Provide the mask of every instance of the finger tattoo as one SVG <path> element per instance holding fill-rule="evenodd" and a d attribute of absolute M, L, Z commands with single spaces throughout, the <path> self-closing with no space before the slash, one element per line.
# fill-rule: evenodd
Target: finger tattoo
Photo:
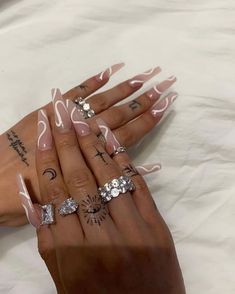
<path fill-rule="evenodd" d="M 28 160 L 27 158 L 27 154 L 28 152 L 24 144 L 15 131 L 11 130 L 6 133 L 6 135 L 8 140 L 10 144 L 9 145 L 18 155 L 23 163 L 27 166 L 29 166 Z"/>
<path fill-rule="evenodd" d="M 141 106 L 141 105 L 138 101 L 134 100 L 133 100 L 129 103 L 129 107 L 133 110 L 134 110 Z"/>
<path fill-rule="evenodd" d="M 125 175 L 131 177 L 137 175 L 139 175 L 139 173 L 135 167 L 131 164 L 127 164 L 129 165 L 123 166 L 122 170 L 124 174 Z"/>
<path fill-rule="evenodd" d="M 108 164 L 105 159 L 104 156 L 106 153 L 104 152 L 99 151 L 95 146 L 94 149 L 95 147 L 97 154 L 96 152 L 95 157 L 100 157 L 105 164 Z"/>
<path fill-rule="evenodd" d="M 49 180 L 54 180 L 56 178 L 57 174 L 55 170 L 56 169 L 50 168 L 46 168 L 48 169 L 44 170 L 43 175 L 46 175 L 47 174 L 49 178 Z"/>
<path fill-rule="evenodd" d="M 82 90 L 87 90 L 85 89 L 89 87 L 88 86 L 84 84 L 80 84 L 82 85 L 78 85 L 78 89 L 79 88 Z"/>
<path fill-rule="evenodd" d="M 84 214 L 85 221 L 86 219 L 87 224 L 94 225 L 98 225 L 100 226 L 103 220 L 104 221 L 105 220 L 107 215 L 108 215 L 108 211 L 106 206 L 103 202 L 102 204 L 101 198 L 97 195 L 92 196 L 88 195 L 81 201 L 80 211 Z"/>

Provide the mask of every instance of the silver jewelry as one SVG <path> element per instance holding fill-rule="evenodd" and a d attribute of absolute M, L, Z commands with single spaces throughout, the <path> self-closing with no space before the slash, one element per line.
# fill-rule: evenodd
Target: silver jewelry
<path fill-rule="evenodd" d="M 78 203 L 71 197 L 69 198 L 62 202 L 62 203 L 58 209 L 59 214 L 63 216 L 65 216 L 73 213 L 77 211 L 79 207 Z"/>
<path fill-rule="evenodd" d="M 118 146 L 110 156 L 113 157 L 118 154 L 121 153 L 126 152 L 126 148 L 123 146 L 119 146 L 119 148 Z"/>
<path fill-rule="evenodd" d="M 74 101 L 77 106 L 81 112 L 83 116 L 85 119 L 93 117 L 95 114 L 94 110 L 92 109 L 91 108 L 89 103 L 85 101 L 86 100 L 80 97 L 79 97 L 74 100 Z"/>
<path fill-rule="evenodd" d="M 108 202 L 114 198 L 118 197 L 121 194 L 123 194 L 129 191 L 133 191 L 135 188 L 134 184 L 130 177 L 126 176 L 121 176 L 118 178 L 116 178 L 111 181 L 103 186 L 98 188 L 98 192 L 101 198 L 104 203 Z"/>
<path fill-rule="evenodd" d="M 54 208 L 53 204 L 48 204 L 44 205 L 41 205 L 41 225 L 49 225 L 55 223 L 54 216 Z"/>

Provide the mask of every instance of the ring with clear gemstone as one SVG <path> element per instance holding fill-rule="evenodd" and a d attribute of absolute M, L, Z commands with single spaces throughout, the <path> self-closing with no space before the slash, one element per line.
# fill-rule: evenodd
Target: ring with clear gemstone
<path fill-rule="evenodd" d="M 79 207 L 78 203 L 71 197 L 67 199 L 60 205 L 60 206 L 58 210 L 59 214 L 63 216 L 65 216 L 73 213 L 77 211 Z"/>
<path fill-rule="evenodd" d="M 79 97 L 74 100 L 74 101 L 77 107 L 81 112 L 83 116 L 85 119 L 93 117 L 95 115 L 95 111 L 92 109 L 91 108 L 89 103 L 85 101 L 86 100 L 81 97 Z"/>
<path fill-rule="evenodd" d="M 98 192 L 103 202 L 106 203 L 113 199 L 114 198 L 118 197 L 121 194 L 123 194 L 129 191 L 133 191 L 135 188 L 133 181 L 127 176 L 121 176 L 118 178 L 116 178 L 111 181 L 108 183 L 104 184 L 104 186 L 99 188 L 98 187 Z"/>
<path fill-rule="evenodd" d="M 44 205 L 41 205 L 41 225 L 49 225 L 55 223 L 54 216 L 54 208 L 53 204 L 48 204 Z"/>

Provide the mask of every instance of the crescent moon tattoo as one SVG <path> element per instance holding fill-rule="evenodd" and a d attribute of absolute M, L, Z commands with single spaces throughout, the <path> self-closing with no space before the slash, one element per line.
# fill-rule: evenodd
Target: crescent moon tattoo
<path fill-rule="evenodd" d="M 49 179 L 51 180 L 55 179 L 57 175 L 56 171 L 52 168 L 47 168 L 43 173 L 43 175 L 48 174 Z"/>

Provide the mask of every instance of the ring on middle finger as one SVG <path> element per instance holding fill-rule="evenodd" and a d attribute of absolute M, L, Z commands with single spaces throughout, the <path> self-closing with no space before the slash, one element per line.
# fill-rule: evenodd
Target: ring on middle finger
<path fill-rule="evenodd" d="M 118 178 L 116 178 L 105 184 L 104 185 L 103 187 L 99 187 L 98 190 L 98 192 L 103 202 L 106 203 L 117 197 L 121 194 L 123 194 L 129 191 L 133 191 L 135 188 L 135 186 L 133 182 L 130 177 L 126 176 L 121 176 Z"/>
<path fill-rule="evenodd" d="M 77 212 L 77 211 L 79 207 L 79 205 L 76 200 L 75 200 L 71 197 L 63 201 L 59 208 L 58 209 L 59 214 L 63 216 L 64 216 Z"/>
<path fill-rule="evenodd" d="M 86 100 L 81 97 L 79 97 L 75 99 L 74 102 L 79 110 L 80 110 L 82 114 L 85 119 L 93 117 L 95 115 L 95 111 L 91 108 L 89 103 L 85 101 Z"/>

